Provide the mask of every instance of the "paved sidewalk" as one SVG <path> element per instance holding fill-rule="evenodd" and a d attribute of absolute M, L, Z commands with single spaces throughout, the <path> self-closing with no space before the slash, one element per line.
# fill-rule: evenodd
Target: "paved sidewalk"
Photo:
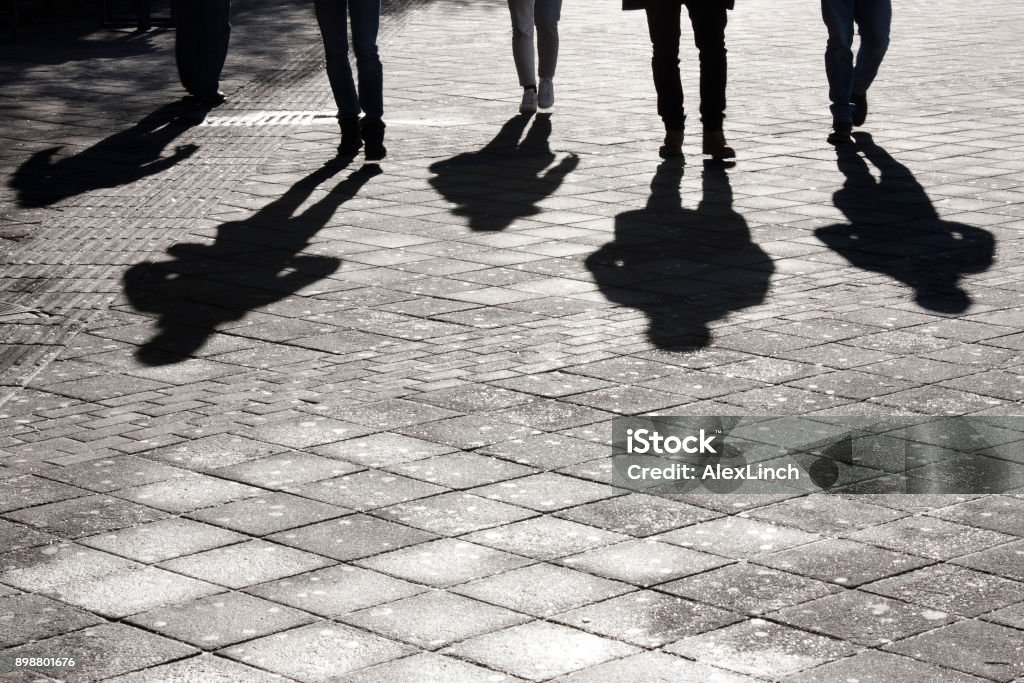
<path fill-rule="evenodd" d="M 3 681 L 693 681 L 1024 681 L 1024 475 L 1002 495 L 685 496 L 675 500 L 619 492 L 609 486 L 610 420 L 619 414 L 1016 416 L 1024 399 L 1024 308 L 1021 295 L 1024 162 L 1017 35 L 1024 7 L 995 0 L 952 6 L 909 0 L 897 8 L 892 47 L 872 96 L 871 118 L 855 154 L 839 156 L 827 144 L 822 25 L 812 2 L 747 0 L 730 17 L 729 137 L 740 154 L 735 166 L 704 165 L 693 119 L 686 166 L 661 163 L 643 14 L 618 12 L 616 2 L 564 6 L 556 111 L 549 117 L 520 118 L 504 2 L 437 0 L 387 17 L 383 36 L 389 156 L 380 166 L 330 164 L 337 138 L 315 25 L 306 4 L 240 4 L 225 86 L 231 101 L 196 127 L 176 122 L 169 32 L 132 38 L 99 32 L 70 43 L 2 47 L 0 235 L 5 263 L 0 291 L 0 655 L 76 656 L 72 672 L 0 673 Z M 696 94 L 695 50 L 686 47 L 686 92 Z"/>

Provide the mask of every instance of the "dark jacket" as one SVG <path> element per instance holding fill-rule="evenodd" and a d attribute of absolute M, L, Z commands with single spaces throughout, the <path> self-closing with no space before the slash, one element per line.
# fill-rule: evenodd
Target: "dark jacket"
<path fill-rule="evenodd" d="M 666 0 L 623 0 L 623 10 L 635 10 L 646 9 L 649 3 L 665 1 Z M 727 9 L 732 10 L 734 7 L 734 0 L 716 0 L 722 3 Z"/>

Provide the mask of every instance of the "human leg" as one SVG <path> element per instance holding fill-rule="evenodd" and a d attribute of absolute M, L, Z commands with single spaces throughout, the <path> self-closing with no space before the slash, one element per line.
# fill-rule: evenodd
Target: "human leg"
<path fill-rule="evenodd" d="M 830 108 L 833 120 L 833 126 L 848 129 L 852 124 L 852 110 L 850 102 L 853 91 L 854 72 L 852 48 L 854 32 L 854 12 L 857 0 L 821 0 L 822 16 L 828 31 L 828 38 L 825 56 L 825 65 L 829 88 Z"/>
<path fill-rule="evenodd" d="M 213 105 L 221 103 L 225 97 L 219 90 L 219 80 L 227 55 L 231 29 L 230 18 L 231 5 L 230 0 L 203 0 L 200 33 L 200 43 L 199 48 L 200 56 L 195 93 L 198 98 L 208 104 Z"/>
<path fill-rule="evenodd" d="M 340 120 L 358 118 L 360 111 L 359 101 L 348 55 L 347 0 L 314 0 L 314 7 L 324 46 L 328 76 L 338 112 L 338 116 Z"/>
<path fill-rule="evenodd" d="M 682 4 L 677 0 L 672 0 L 667 2 L 652 3 L 646 10 L 648 27 L 653 49 L 652 64 L 652 72 L 657 98 L 657 110 L 667 130 L 683 130 L 685 121 L 683 93 L 679 68 L 680 13 Z"/>
<path fill-rule="evenodd" d="M 512 24 L 512 50 L 520 85 L 524 87 L 536 87 L 537 81 L 534 39 L 535 27 L 534 11 L 535 7 L 535 0 L 508 0 Z"/>
<path fill-rule="evenodd" d="M 889 45 L 889 38 L 892 13 L 891 0 L 857 0 L 855 12 L 855 19 L 860 37 L 860 44 L 857 54 L 852 86 L 852 95 L 860 95 L 866 93 L 876 76 Z"/>

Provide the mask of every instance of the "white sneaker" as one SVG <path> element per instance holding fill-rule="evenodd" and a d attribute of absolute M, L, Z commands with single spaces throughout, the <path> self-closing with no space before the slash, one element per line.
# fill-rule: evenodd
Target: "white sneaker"
<path fill-rule="evenodd" d="M 531 114 L 536 112 L 538 107 L 538 94 L 536 89 L 532 88 L 526 88 L 524 91 L 519 111 L 524 114 Z"/>
<path fill-rule="evenodd" d="M 537 102 L 538 106 L 543 109 L 548 109 L 552 107 L 554 103 L 554 91 L 552 78 L 540 78 L 539 83 Z"/>

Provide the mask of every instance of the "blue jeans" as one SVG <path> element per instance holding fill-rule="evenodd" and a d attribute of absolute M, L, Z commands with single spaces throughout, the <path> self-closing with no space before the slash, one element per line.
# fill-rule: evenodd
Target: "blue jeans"
<path fill-rule="evenodd" d="M 554 77 L 556 69 L 559 47 L 558 25 L 562 0 L 507 0 L 511 15 L 513 32 L 513 55 L 520 83 L 524 87 L 537 85 L 537 76 L 545 79 Z M 539 59 L 539 74 L 535 66 L 534 43 L 535 31 L 537 35 L 537 55 Z"/>
<path fill-rule="evenodd" d="M 826 75 L 828 80 L 832 114 L 834 123 L 847 124 L 852 123 L 852 107 L 850 102 L 852 95 L 864 95 L 875 78 L 888 47 L 892 12 L 890 0 L 821 0 L 822 15 L 829 34 L 825 56 Z M 855 24 L 859 32 L 860 42 L 855 64 L 852 51 Z"/>
<path fill-rule="evenodd" d="M 358 118 L 361 110 L 370 119 L 381 119 L 383 115 L 383 84 L 382 67 L 378 52 L 377 39 L 380 21 L 380 0 L 315 0 L 314 6 L 324 45 L 328 75 L 340 119 Z M 352 48 L 355 55 L 358 75 L 358 93 L 348 56 L 349 46 L 347 25 L 350 21 L 352 31 Z"/>

